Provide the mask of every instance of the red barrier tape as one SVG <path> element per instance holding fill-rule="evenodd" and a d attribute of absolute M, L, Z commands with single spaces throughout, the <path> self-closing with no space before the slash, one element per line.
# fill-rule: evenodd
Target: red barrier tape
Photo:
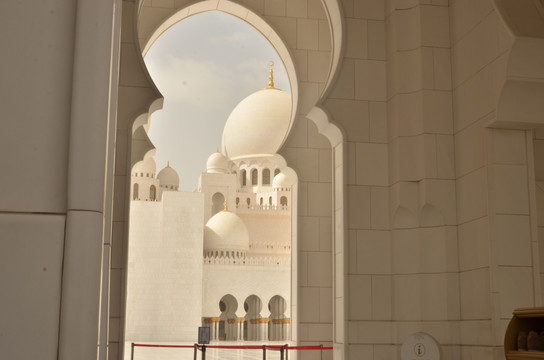
<path fill-rule="evenodd" d="M 167 348 L 194 348 L 194 346 L 190 345 L 168 345 L 150 344 L 136 344 L 135 342 L 134 346 L 137 347 L 148 347 Z"/>
<path fill-rule="evenodd" d="M 314 346 L 293 346 L 271 345 L 265 345 L 267 350 L 277 351 L 281 351 L 281 349 L 294 350 L 332 350 L 334 347 Z M 230 349 L 253 350 L 262 350 L 264 346 L 260 345 L 248 345 L 244 346 L 232 345 L 207 345 L 206 348 L 209 349 Z M 144 347 L 167 348 L 194 348 L 194 345 L 171 345 L 149 344 L 141 344 L 133 343 L 134 347 Z M 197 345 L 198 350 L 202 350 L 202 345 Z"/>

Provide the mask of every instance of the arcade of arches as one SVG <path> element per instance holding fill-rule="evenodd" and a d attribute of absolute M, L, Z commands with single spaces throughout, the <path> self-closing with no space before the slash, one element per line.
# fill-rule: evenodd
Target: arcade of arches
<path fill-rule="evenodd" d="M 270 316 L 266 318 L 261 317 L 262 302 L 260 298 L 254 295 L 249 296 L 244 302 L 244 310 L 246 314 L 243 318 L 234 316 L 238 306 L 236 298 L 229 294 L 221 298 L 219 305 L 221 313 L 220 317 L 216 317 L 204 318 L 204 323 L 211 328 L 211 340 L 227 340 L 234 341 L 238 340 L 255 341 L 284 341 L 289 339 L 289 327 L 290 319 L 285 316 L 287 305 L 285 299 L 277 294 L 271 298 L 268 304 L 268 308 L 270 312 Z"/>

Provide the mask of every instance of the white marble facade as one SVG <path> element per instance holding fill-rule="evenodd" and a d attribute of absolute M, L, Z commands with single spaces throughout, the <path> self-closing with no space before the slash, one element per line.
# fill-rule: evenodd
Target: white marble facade
<path fill-rule="evenodd" d="M 212 340 L 227 340 L 223 326 L 230 319 L 242 324 L 228 340 L 287 340 L 290 329 L 291 259 L 291 184 L 285 184 L 284 173 L 278 173 L 275 184 L 270 180 L 259 193 L 237 187 L 239 177 L 234 173 L 202 173 L 200 191 L 182 192 L 174 189 L 166 190 L 156 175 L 153 167 L 138 163 L 135 168 L 145 170 L 132 173 L 132 195 L 129 234 L 130 245 L 128 255 L 126 341 L 149 342 L 196 342 L 198 326 L 206 326 L 214 328 Z M 259 334 L 247 334 L 252 322 L 259 320 L 263 329 Z M 144 190 L 153 186 L 161 190 L 153 201 Z M 235 307 L 230 312 L 222 308 L 221 303 Z M 236 200 L 228 208 L 229 195 L 235 196 Z M 282 310 L 275 311 L 277 301 L 282 303 Z M 233 298 L 234 304 L 223 300 L 225 296 Z M 251 299 L 256 297 L 257 305 L 253 310 Z M 150 158 L 142 162 L 152 165 L 154 160 Z M 259 197 L 267 198 L 264 204 L 259 203 Z M 208 219 L 203 215 L 210 210 Z M 271 331 L 282 335 L 269 335 Z M 286 204 L 279 203 L 283 197 Z M 246 199 L 253 201 L 249 206 Z"/>
<path fill-rule="evenodd" d="M 3 152 L 0 209 L 0 311 L 0 350 L 9 359 L 122 359 L 127 306 L 127 260 L 132 168 L 154 151 L 142 127 L 163 103 L 145 68 L 141 54 L 173 23 L 203 11 L 219 10 L 247 21 L 271 41 L 283 60 L 291 82 L 294 109 L 290 133 L 278 152 L 298 177 L 294 197 L 298 201 L 293 230 L 292 255 L 291 339 L 298 344 L 333 344 L 332 359 L 400 359 L 401 344 L 412 334 L 423 331 L 437 340 L 445 359 L 503 359 L 504 331 L 514 308 L 542 305 L 544 207 L 542 193 L 544 46 L 543 10 L 541 1 L 495 0 L 115 0 L 55 0 L 33 3 L 7 0 L 0 5 L 3 115 L 0 148 Z"/>
<path fill-rule="evenodd" d="M 297 285 L 291 283 L 292 208 L 297 206 L 292 197 L 296 177 L 277 151 L 290 128 L 291 116 L 291 100 L 289 94 L 273 87 L 273 73 L 271 67 L 269 76 L 270 86 L 250 95 L 234 108 L 226 123 L 223 136 L 223 149 L 230 157 L 216 151 L 207 159 L 207 171 L 200 176 L 198 189 L 192 192 L 179 192 L 179 175 L 169 164 L 157 174 L 154 159 L 150 156 L 135 164 L 131 172 L 131 199 L 130 208 L 125 341 L 196 343 L 198 326 L 211 327 L 211 340 L 284 341 L 290 340 L 291 320 L 291 289 Z"/>

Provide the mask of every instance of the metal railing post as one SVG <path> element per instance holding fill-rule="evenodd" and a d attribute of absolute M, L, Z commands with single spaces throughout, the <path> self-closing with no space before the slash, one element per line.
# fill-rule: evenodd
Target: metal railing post
<path fill-rule="evenodd" d="M 322 360 L 323 360 L 323 344 L 320 344 L 321 350 L 320 348 L 321 357 L 320 355 L 321 359 Z"/>
<path fill-rule="evenodd" d="M 280 360 L 284 360 L 284 346 L 281 346 L 280 351 Z"/>
<path fill-rule="evenodd" d="M 131 344 L 131 360 L 134 360 L 134 349 L 135 345 L 133 341 Z"/>
<path fill-rule="evenodd" d="M 288 360 L 288 351 L 289 347 L 288 344 L 285 344 L 285 360 Z"/>
<path fill-rule="evenodd" d="M 206 345 L 202 345 L 202 360 L 205 360 L 206 358 Z"/>
<path fill-rule="evenodd" d="M 266 345 L 262 345 L 263 353 L 263 360 L 266 360 Z"/>
<path fill-rule="evenodd" d="M 193 360 L 197 360 L 197 356 L 198 346 L 195 342 L 194 347 L 194 355 Z"/>

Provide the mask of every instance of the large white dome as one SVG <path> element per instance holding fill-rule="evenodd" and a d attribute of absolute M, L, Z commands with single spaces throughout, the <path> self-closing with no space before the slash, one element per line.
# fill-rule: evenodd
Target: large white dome
<path fill-rule="evenodd" d="M 209 219 L 204 228 L 204 250 L 219 250 L 248 252 L 249 248 L 249 236 L 248 231 L 242 219 L 235 214 L 227 210 L 224 210 L 219 212 Z"/>
<path fill-rule="evenodd" d="M 291 95 L 281 90 L 273 88 L 266 88 L 249 95 L 237 105 L 228 118 L 223 133 L 223 145 L 224 153 L 232 160 L 247 157 L 276 154 L 285 140 L 291 127 Z"/>

